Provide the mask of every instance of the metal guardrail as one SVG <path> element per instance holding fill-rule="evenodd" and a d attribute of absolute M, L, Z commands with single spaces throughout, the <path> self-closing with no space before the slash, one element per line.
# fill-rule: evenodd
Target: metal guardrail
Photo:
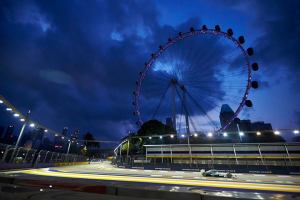
<path fill-rule="evenodd" d="M 16 166 L 17 169 L 19 164 L 20 165 L 24 165 L 32 167 L 36 167 L 40 164 L 44 164 L 67 163 L 72 163 L 88 161 L 86 157 L 81 155 L 67 154 L 43 150 L 30 149 L 28 148 L 20 147 L 16 149 L 14 145 L 0 144 L 0 165 L 12 165 Z"/>

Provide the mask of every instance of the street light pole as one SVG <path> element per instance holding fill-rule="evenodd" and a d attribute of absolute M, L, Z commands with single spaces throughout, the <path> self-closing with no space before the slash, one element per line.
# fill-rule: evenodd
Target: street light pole
<path fill-rule="evenodd" d="M 22 137 L 24 131 L 27 123 L 29 120 L 29 118 L 31 111 L 29 110 L 25 118 L 25 120 L 20 132 L 15 146 L 11 157 L 10 162 L 12 162 L 15 155 L 16 150 L 18 147 Z"/>

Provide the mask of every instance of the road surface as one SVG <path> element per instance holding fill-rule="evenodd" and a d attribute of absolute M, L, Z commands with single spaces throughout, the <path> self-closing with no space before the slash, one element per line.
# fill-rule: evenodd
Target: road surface
<path fill-rule="evenodd" d="M 76 179 L 81 181 L 85 180 L 91 182 L 96 181 L 109 182 L 134 185 L 141 187 L 150 187 L 168 188 L 170 191 L 182 188 L 189 188 L 189 190 L 195 192 L 205 190 L 210 191 L 226 191 L 231 193 L 246 192 L 256 194 L 268 194 L 267 196 L 278 194 L 291 194 L 295 197 L 300 197 L 300 176 L 282 175 L 249 174 L 233 174 L 234 178 L 205 177 L 201 176 L 200 172 L 174 171 L 129 169 L 118 168 L 112 165 L 108 162 L 100 162 L 87 165 L 83 165 L 60 167 L 45 168 L 39 169 L 20 170 L 1 172 L 0 176 L 11 176 L 19 178 L 26 178 L 35 177 L 35 179 L 56 180 L 65 180 L 69 179 L 72 180 Z"/>

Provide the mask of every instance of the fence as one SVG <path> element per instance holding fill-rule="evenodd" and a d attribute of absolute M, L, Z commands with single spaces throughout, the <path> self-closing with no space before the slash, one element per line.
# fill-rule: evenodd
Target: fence
<path fill-rule="evenodd" d="M 71 164 L 69 165 L 88 161 L 85 156 L 70 154 L 66 154 L 55 152 L 48 151 L 44 150 L 28 149 L 29 148 L 20 147 L 16 149 L 14 145 L 0 144 L 0 169 L 32 167 L 54 166 L 56 165 Z"/>
<path fill-rule="evenodd" d="M 236 144 L 173 144 L 151 145 L 145 145 L 145 155 L 138 155 L 122 154 L 121 151 L 122 145 L 119 145 L 115 152 L 116 159 L 113 162 L 119 166 L 126 167 L 135 167 L 151 169 L 161 168 L 178 170 L 185 169 L 213 169 L 211 168 L 239 172 L 248 172 L 257 171 L 257 173 L 262 173 L 266 172 L 271 173 L 287 173 L 300 174 L 300 143 L 240 143 Z"/>

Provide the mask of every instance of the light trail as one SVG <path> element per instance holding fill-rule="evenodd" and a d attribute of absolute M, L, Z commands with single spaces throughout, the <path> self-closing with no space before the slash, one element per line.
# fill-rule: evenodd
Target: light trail
<path fill-rule="evenodd" d="M 139 177 L 127 176 L 105 175 L 88 174 L 72 173 L 68 173 L 48 171 L 38 169 L 34 170 L 26 170 L 22 171 L 23 174 L 27 174 L 34 175 L 51 177 L 72 178 L 84 179 L 91 180 L 116 181 L 125 182 L 144 183 L 159 184 L 176 185 L 187 186 L 210 187 L 218 188 L 237 189 L 252 190 L 269 191 L 278 192 L 299 193 L 300 189 L 300 186 L 296 185 L 273 184 L 259 183 L 230 182 L 222 181 L 209 181 L 201 180 L 181 179 L 177 179 L 157 177 Z"/>

